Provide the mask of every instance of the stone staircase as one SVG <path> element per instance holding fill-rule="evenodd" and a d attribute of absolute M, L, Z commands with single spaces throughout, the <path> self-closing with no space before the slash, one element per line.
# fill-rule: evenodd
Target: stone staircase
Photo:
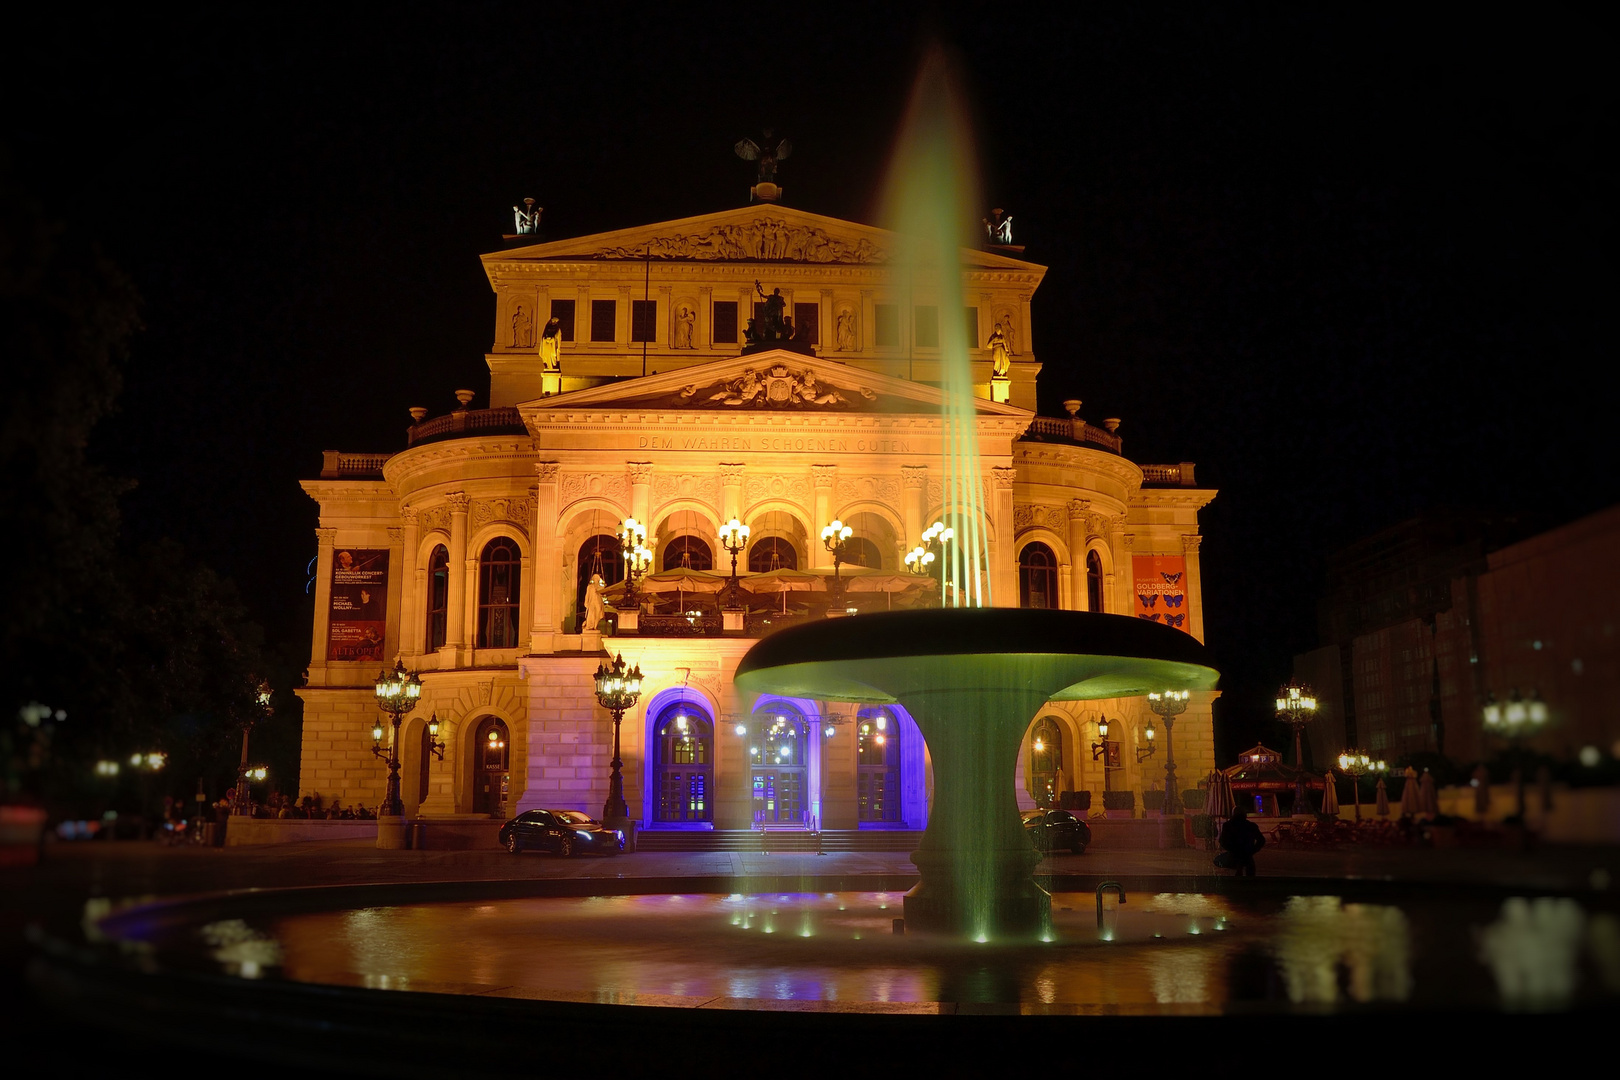
<path fill-rule="evenodd" d="M 827 830 L 817 833 L 804 829 L 771 829 L 683 831 L 671 830 L 641 830 L 636 835 L 637 850 L 645 852 L 676 852 L 681 851 L 775 853 L 910 852 L 916 849 L 921 832 L 909 830 Z"/>

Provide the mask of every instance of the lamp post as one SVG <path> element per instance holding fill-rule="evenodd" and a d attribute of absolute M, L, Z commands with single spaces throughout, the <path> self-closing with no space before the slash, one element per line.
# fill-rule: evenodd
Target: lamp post
<path fill-rule="evenodd" d="M 821 539 L 825 547 L 833 556 L 835 575 L 833 590 L 833 599 L 835 604 L 842 599 L 843 588 L 839 573 L 843 552 L 846 542 L 852 535 L 852 528 L 846 525 L 841 520 L 835 519 L 821 530 Z"/>
<path fill-rule="evenodd" d="M 1544 728 L 1550 717 L 1548 707 L 1534 688 L 1528 700 L 1522 698 L 1517 688 L 1513 688 L 1507 702 L 1499 702 L 1489 692 L 1482 710 L 1485 730 L 1513 742 L 1519 758 L 1513 770 L 1512 778 L 1516 788 L 1517 814 L 1522 823 L 1526 811 L 1523 766 L 1523 741 Z"/>
<path fill-rule="evenodd" d="M 1104 776 L 1104 792 L 1111 790 L 1111 782 L 1109 764 L 1107 757 L 1108 744 L 1107 737 L 1110 722 L 1105 716 L 1096 721 L 1100 742 L 1093 742 L 1090 747 L 1095 761 L 1101 758 L 1103 762 Z"/>
<path fill-rule="evenodd" d="M 737 568 L 739 554 L 746 546 L 750 533 L 750 528 L 734 517 L 720 529 L 719 538 L 722 545 L 731 557 L 731 573 L 728 580 L 726 606 L 731 609 L 736 609 L 740 590 Z"/>
<path fill-rule="evenodd" d="M 613 757 L 611 763 L 609 791 L 603 810 L 603 824 L 623 830 L 629 817 L 623 791 L 620 731 L 624 712 L 635 705 L 640 696 L 643 677 L 638 665 L 627 670 L 621 653 L 609 665 L 605 660 L 595 672 L 595 689 L 599 704 L 613 714 Z"/>
<path fill-rule="evenodd" d="M 407 671 L 401 660 L 397 660 L 393 671 L 380 671 L 375 681 L 375 696 L 378 707 L 390 716 L 392 729 L 390 743 L 385 751 L 381 744 L 383 729 L 381 724 L 373 725 L 373 755 L 385 760 L 389 770 L 386 793 L 381 813 L 386 816 L 403 817 L 403 805 L 400 790 L 399 730 L 402 716 L 413 709 L 420 699 L 422 684 L 417 674 Z"/>
<path fill-rule="evenodd" d="M 1175 718 L 1187 709 L 1191 691 L 1183 690 L 1167 690 L 1158 692 L 1150 692 L 1147 696 L 1150 709 L 1164 720 L 1166 756 L 1165 773 L 1166 791 L 1164 809 L 1164 814 L 1174 814 L 1182 812 L 1178 789 L 1173 752 L 1173 726 Z M 1148 730 L 1148 738 L 1153 738 L 1151 725 Z"/>
<path fill-rule="evenodd" d="M 1296 789 L 1292 813 L 1297 816 L 1306 812 L 1305 777 L 1301 748 L 1303 727 L 1315 717 L 1318 702 L 1309 686 L 1291 680 L 1288 684 L 1279 689 L 1275 702 L 1277 720 L 1292 727 L 1296 774 Z"/>
<path fill-rule="evenodd" d="M 261 680 L 256 691 L 257 715 L 251 714 L 241 722 L 242 734 L 242 745 L 236 784 L 232 792 L 231 815 L 245 815 L 249 813 L 251 798 L 249 787 L 249 739 L 252 728 L 259 717 L 268 717 L 270 713 L 271 689 L 267 681 Z"/>
<path fill-rule="evenodd" d="M 618 535 L 622 556 L 625 562 L 626 576 L 626 586 L 624 597 L 627 606 L 636 607 L 639 597 L 639 580 L 652 564 L 653 552 L 647 544 L 647 531 L 645 526 L 632 517 L 628 517 L 622 522 Z"/>
<path fill-rule="evenodd" d="M 954 529 L 945 526 L 943 522 L 937 520 L 921 534 L 921 542 L 906 558 L 907 565 L 916 573 L 924 575 L 932 573 L 932 565 L 936 560 L 936 546 L 940 563 L 940 605 L 944 607 L 945 579 L 948 574 L 949 560 L 945 558 L 948 543 L 954 539 Z"/>
<path fill-rule="evenodd" d="M 149 799 L 149 778 L 151 774 L 160 771 L 165 767 L 167 755 L 161 751 L 135 753 L 130 758 L 128 764 L 140 773 L 140 813 L 143 825 L 142 836 L 145 837 L 145 820 Z M 111 774 L 116 776 L 116 768 Z"/>
<path fill-rule="evenodd" d="M 1382 772 L 1387 770 L 1386 761 L 1371 758 L 1366 752 L 1358 749 L 1350 749 L 1341 754 L 1338 759 L 1340 770 L 1352 777 L 1355 820 L 1359 823 L 1361 819 L 1359 803 L 1359 783 L 1362 776 L 1370 772 Z"/>

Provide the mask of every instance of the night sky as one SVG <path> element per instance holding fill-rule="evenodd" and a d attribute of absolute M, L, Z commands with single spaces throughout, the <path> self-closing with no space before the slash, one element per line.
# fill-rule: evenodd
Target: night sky
<path fill-rule="evenodd" d="M 1221 494 L 1203 516 L 1207 636 L 1227 673 L 1219 736 L 1226 755 L 1262 736 L 1280 742 L 1266 701 L 1296 652 L 1313 646 L 1324 554 L 1426 507 L 1448 504 L 1560 523 L 1620 500 L 1611 431 L 1615 354 L 1605 325 L 1615 294 L 1612 150 L 1615 140 L 1612 34 L 1561 7 L 1521 8 L 1518 21 L 1413 21 L 1411 10 L 1106 12 L 1020 14 L 1006 5 L 951 9 L 824 5 L 580 12 L 546 5 L 346 8 L 337 14 L 262 6 L 155 14 L 124 6 L 12 21 L 0 52 L 7 109 L 0 168 L 54 216 L 93 232 L 145 298 L 120 414 L 97 432 L 96 454 L 139 484 L 123 506 L 130 541 L 172 535 L 238 584 L 272 637 L 308 654 L 306 576 L 317 513 L 297 482 L 318 474 L 322 449 L 399 450 L 410 405 L 446 412 L 458 387 L 484 389 L 493 300 L 476 256 L 499 247 L 515 201 L 537 198 L 548 240 L 740 206 L 753 175 L 730 146 L 770 125 L 795 143 L 779 174 L 791 206 L 871 222 L 891 143 L 926 34 L 955 48 L 975 103 L 986 202 L 1009 209 L 1027 258 L 1051 267 L 1034 305 L 1043 413 L 1079 396 L 1087 419 L 1121 416 L 1127 456 L 1143 462 L 1190 460 Z"/>

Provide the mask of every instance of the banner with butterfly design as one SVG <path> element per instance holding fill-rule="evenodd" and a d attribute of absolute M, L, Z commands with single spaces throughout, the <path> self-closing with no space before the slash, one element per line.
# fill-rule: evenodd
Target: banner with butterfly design
<path fill-rule="evenodd" d="M 1185 557 L 1180 555 L 1137 555 L 1133 557 L 1134 609 L 1138 617 L 1190 632 L 1186 624 L 1187 610 Z"/>

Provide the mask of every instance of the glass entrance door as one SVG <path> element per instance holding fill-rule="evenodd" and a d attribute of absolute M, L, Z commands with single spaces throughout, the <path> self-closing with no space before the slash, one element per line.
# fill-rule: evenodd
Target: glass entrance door
<path fill-rule="evenodd" d="M 779 769 L 755 769 L 752 781 L 753 789 L 754 821 L 758 824 L 802 824 L 805 819 L 803 796 L 804 770 L 796 768 Z"/>

